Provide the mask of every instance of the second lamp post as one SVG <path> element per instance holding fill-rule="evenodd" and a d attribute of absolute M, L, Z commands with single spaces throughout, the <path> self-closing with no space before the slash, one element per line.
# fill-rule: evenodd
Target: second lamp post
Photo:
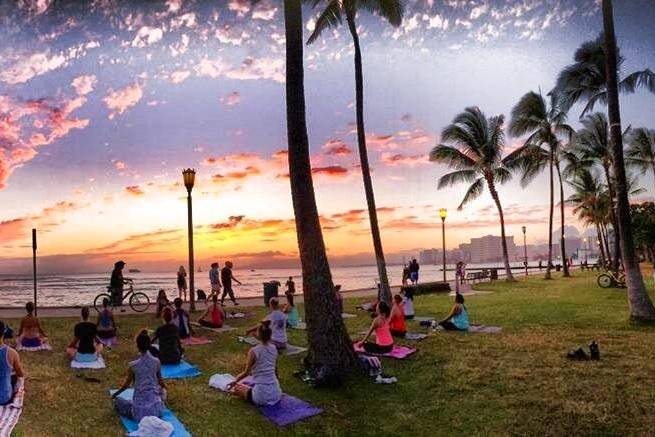
<path fill-rule="evenodd" d="M 195 182 L 195 170 L 189 168 L 182 171 L 184 183 L 188 193 L 187 200 L 188 224 L 188 243 L 189 255 L 188 253 L 189 271 L 190 311 L 195 311 L 195 295 L 194 272 L 194 259 L 193 238 L 192 197 L 191 193 Z"/>
<path fill-rule="evenodd" d="M 439 211 L 439 216 L 442 222 L 442 251 L 443 273 L 443 282 L 447 282 L 446 273 L 446 249 L 445 226 L 445 220 L 447 216 L 447 209 L 442 207 Z"/>

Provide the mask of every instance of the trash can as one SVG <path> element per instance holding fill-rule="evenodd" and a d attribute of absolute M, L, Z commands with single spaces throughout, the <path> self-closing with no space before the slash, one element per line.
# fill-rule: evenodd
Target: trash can
<path fill-rule="evenodd" d="M 492 268 L 490 271 L 490 279 L 493 280 L 497 280 L 498 278 L 498 270 L 496 268 Z"/>
<path fill-rule="evenodd" d="M 264 303 L 267 307 L 271 298 L 278 298 L 278 291 L 281 284 L 279 281 L 272 281 L 263 283 L 264 299 Z"/>

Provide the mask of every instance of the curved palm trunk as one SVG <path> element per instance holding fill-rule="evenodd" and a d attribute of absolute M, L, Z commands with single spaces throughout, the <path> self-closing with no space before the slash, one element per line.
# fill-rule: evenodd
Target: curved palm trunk
<path fill-rule="evenodd" d="M 548 258 L 547 268 L 546 270 L 545 279 L 552 279 L 551 268 L 552 270 L 552 250 L 553 240 L 552 236 L 553 232 L 554 201 L 554 190 L 553 155 L 552 149 L 551 149 L 549 161 L 549 166 L 550 200 L 549 217 Z"/>
<path fill-rule="evenodd" d="M 609 164 L 604 164 L 603 167 L 608 187 L 610 198 L 610 219 L 614 230 L 613 253 L 612 269 L 616 272 L 618 272 L 621 259 L 620 239 L 618 231 L 619 227 L 617 213 L 616 209 L 617 207 L 616 199 L 615 182 L 610 172 Z"/>
<path fill-rule="evenodd" d="M 334 288 L 319 220 L 312 179 L 305 110 L 302 22 L 301 0 L 285 0 L 284 5 L 286 40 L 286 93 L 289 171 L 292 197 L 302 271 L 309 353 L 308 358 L 309 365 L 322 367 L 328 375 L 339 376 L 350 370 L 354 366 L 356 359 L 352 344 L 342 319 L 340 307 L 334 295 Z"/>
<path fill-rule="evenodd" d="M 495 188 L 495 184 L 493 178 L 490 176 L 486 176 L 486 179 L 489 190 L 498 210 L 501 227 L 501 242 L 503 254 L 503 257 L 507 281 L 513 281 L 514 279 L 510 266 L 506 239 L 505 228 L 504 216 L 498 193 Z"/>
<path fill-rule="evenodd" d="M 613 263 L 613 260 L 611 254 L 611 249 L 610 251 L 608 232 L 607 224 L 603 223 L 601 226 L 601 229 L 603 237 L 603 242 L 605 246 L 605 250 L 607 258 L 608 265 L 605 267 L 612 268 Z"/>
<path fill-rule="evenodd" d="M 632 233 L 627 179 L 625 173 L 617 77 L 617 50 L 614 29 L 613 9 L 611 0 L 602 0 L 605 47 L 605 62 L 607 78 L 608 106 L 608 115 L 612 140 L 612 147 L 614 174 L 616 180 L 618 232 L 620 239 L 623 264 L 626 272 L 627 290 L 631 318 L 639 320 L 655 321 L 655 308 L 646 291 L 638 262 L 635 255 L 635 248 Z"/>
<path fill-rule="evenodd" d="M 359 39 L 354 18 L 349 14 L 347 14 L 347 23 L 354 43 L 355 53 L 354 57 L 355 63 L 356 107 L 357 134 L 359 155 L 366 199 L 377 266 L 381 289 L 380 290 L 380 299 L 391 304 L 391 292 L 386 267 L 378 222 L 376 205 L 368 157 L 366 142 L 366 135 L 364 121 L 364 107 L 363 74 L 362 59 Z"/>
<path fill-rule="evenodd" d="M 561 250 L 561 254 L 563 262 L 563 277 L 570 277 L 569 267 L 568 266 L 566 250 L 565 241 L 565 213 L 564 194 L 563 183 L 559 163 L 557 161 L 556 166 L 558 177 L 560 192 L 560 204 L 561 226 L 561 235 L 560 240 Z"/>
<path fill-rule="evenodd" d="M 596 222 L 595 227 L 596 227 L 598 243 L 600 255 L 601 265 L 605 265 L 606 261 L 604 247 L 602 240 L 602 237 L 601 230 L 598 224 Z"/>

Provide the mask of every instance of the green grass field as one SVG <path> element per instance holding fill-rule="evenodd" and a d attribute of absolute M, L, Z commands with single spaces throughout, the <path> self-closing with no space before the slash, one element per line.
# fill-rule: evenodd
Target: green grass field
<path fill-rule="evenodd" d="M 291 375 L 300 367 L 300 357 L 280 357 L 279 364 L 282 389 L 325 409 L 325 414 L 282 430 L 271 424 L 252 407 L 207 387 L 208 377 L 217 372 L 237 373 L 243 364 L 246 347 L 235 340 L 242 330 L 217 335 L 204 333 L 215 340 L 213 344 L 187 348 L 187 360 L 201 367 L 203 376 L 190 380 L 169 382 L 169 404 L 191 433 L 198 436 L 311 435 L 582 435 L 647 435 L 655 431 L 655 326 L 637 326 L 628 321 L 625 291 L 598 289 L 594 275 L 575 272 L 575 278 L 546 281 L 536 276 L 509 285 L 503 282 L 476 285 L 476 289 L 494 292 L 469 297 L 466 302 L 473 322 L 504 327 L 501 334 L 438 333 L 417 344 L 419 352 L 406 361 L 383 360 L 384 371 L 399 378 L 396 385 L 376 385 L 367 377 L 353 378 L 341 389 L 312 389 Z M 15 436 L 42 436 L 123 435 L 122 428 L 106 391 L 121 384 L 127 361 L 136 356 L 131 338 L 139 328 L 158 326 L 153 316 L 119 318 L 121 346 L 105 353 L 108 369 L 89 373 L 103 381 L 94 384 L 76 376 L 63 353 L 75 319 L 48 319 L 43 321 L 55 350 L 49 353 L 22 353 L 22 358 L 28 374 L 26 406 Z M 435 295 L 416 298 L 417 315 L 443 315 L 450 308 L 452 297 Z M 569 349 L 587 345 L 593 338 L 599 342 L 602 356 L 601 362 L 570 362 L 563 357 Z M 359 317 L 346 320 L 354 339 L 371 319 L 358 311 Z M 290 343 L 305 345 L 304 331 L 290 331 Z M 231 323 L 241 328 L 253 324 L 254 318 Z M 345 309 L 354 314 L 356 300 L 347 300 Z M 263 308 L 257 310 L 256 317 L 264 315 Z M 652 278 L 647 285 L 653 291 Z"/>

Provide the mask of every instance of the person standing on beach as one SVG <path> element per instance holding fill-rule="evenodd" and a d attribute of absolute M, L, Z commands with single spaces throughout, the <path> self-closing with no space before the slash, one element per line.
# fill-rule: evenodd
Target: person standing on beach
<path fill-rule="evenodd" d="M 111 275 L 110 282 L 110 289 L 111 295 L 115 305 L 122 305 L 124 285 L 128 282 L 123 276 L 123 269 L 126 263 L 121 260 L 115 263 L 114 268 Z"/>
<path fill-rule="evenodd" d="M 209 272 L 209 276 L 211 287 L 211 292 L 207 299 L 207 303 L 211 300 L 214 295 L 218 295 L 221 290 L 221 284 L 220 280 L 219 263 L 215 262 L 211 264 L 211 268 Z"/>
<path fill-rule="evenodd" d="M 183 266 L 181 265 L 177 273 L 177 285 L 179 294 L 179 298 L 186 302 L 187 299 L 187 283 L 186 278 L 187 274 Z"/>
<path fill-rule="evenodd" d="M 223 287 L 223 291 L 221 299 L 221 305 L 224 305 L 224 299 L 228 294 L 234 305 L 239 305 L 235 298 L 234 293 L 232 287 L 232 282 L 233 280 L 242 286 L 242 284 L 239 280 L 234 277 L 232 271 L 233 265 L 231 261 L 226 261 L 224 267 L 221 271 L 221 280 Z"/>
<path fill-rule="evenodd" d="M 415 285 L 418 283 L 420 266 L 416 259 L 414 257 L 411 262 L 409 267 L 410 275 L 410 279 L 413 285 Z"/>
<path fill-rule="evenodd" d="M 291 275 L 286 283 L 286 285 L 287 289 L 285 293 L 287 300 L 288 304 L 292 307 L 294 307 L 294 303 L 295 287 L 295 283 L 292 276 Z"/>
<path fill-rule="evenodd" d="M 403 286 L 407 285 L 410 275 L 409 267 L 406 263 L 403 267 L 402 276 L 402 284 Z"/>

